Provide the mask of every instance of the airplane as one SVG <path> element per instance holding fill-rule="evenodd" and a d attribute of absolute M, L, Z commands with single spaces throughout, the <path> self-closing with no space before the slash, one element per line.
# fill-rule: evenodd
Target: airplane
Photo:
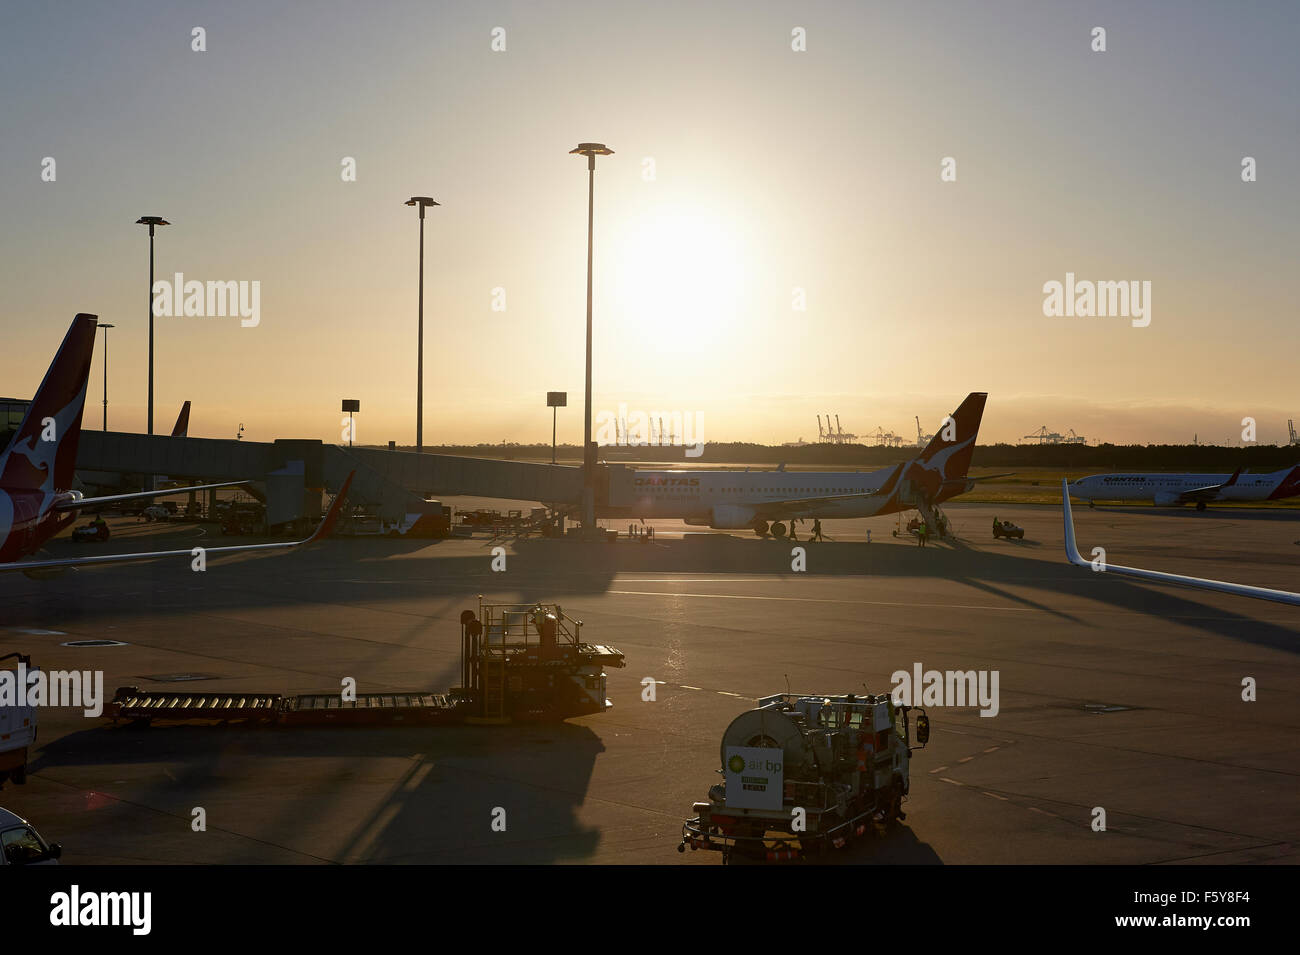
<path fill-rule="evenodd" d="M 785 538 L 787 531 L 783 521 L 808 518 L 861 518 L 897 512 L 917 507 L 925 514 L 930 508 L 972 488 L 976 480 L 966 476 L 988 394 L 970 393 L 917 457 L 888 468 L 870 472 L 787 472 L 783 466 L 774 471 L 702 470 L 634 471 L 632 477 L 635 500 L 631 505 L 602 506 L 597 516 L 615 518 L 677 518 L 689 525 L 725 529 L 752 529 L 761 537 Z"/>
<path fill-rule="evenodd" d="M 38 579 L 75 567 L 172 557 L 192 557 L 192 549 L 90 556 L 64 559 L 24 560 L 75 520 L 78 510 L 165 494 L 239 486 L 249 482 L 240 481 L 91 497 L 71 489 L 98 316 L 80 312 L 73 320 L 21 424 L 0 456 L 0 572 L 19 571 Z M 352 480 L 350 473 L 326 515 L 310 537 L 297 541 L 204 548 L 207 556 L 244 551 L 294 548 L 317 541 L 331 533 Z"/>
<path fill-rule="evenodd" d="M 1233 583 L 1110 564 L 1101 559 L 1089 561 L 1081 556 L 1077 548 L 1067 479 L 1062 479 L 1064 532 L 1066 556 L 1071 564 L 1092 569 L 1097 572 L 1111 573 L 1159 583 L 1165 583 L 1300 606 L 1300 593 L 1288 592 Z"/>
<path fill-rule="evenodd" d="M 1205 511 L 1207 503 L 1227 501 L 1258 501 L 1275 500 L 1300 495 L 1300 465 L 1265 474 L 1244 474 L 1240 467 L 1232 474 L 1129 473 L 1099 474 L 1078 479 L 1069 485 L 1071 497 L 1092 503 L 1096 500 L 1149 501 L 1158 506 L 1195 504 L 1198 511 Z"/>

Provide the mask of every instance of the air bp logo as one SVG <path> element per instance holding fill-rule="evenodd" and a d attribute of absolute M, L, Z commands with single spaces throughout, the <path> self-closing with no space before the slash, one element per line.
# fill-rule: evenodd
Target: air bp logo
<path fill-rule="evenodd" d="M 731 772 L 739 774 L 745 769 L 746 763 L 744 758 L 738 754 L 734 754 L 728 762 L 728 767 Z"/>

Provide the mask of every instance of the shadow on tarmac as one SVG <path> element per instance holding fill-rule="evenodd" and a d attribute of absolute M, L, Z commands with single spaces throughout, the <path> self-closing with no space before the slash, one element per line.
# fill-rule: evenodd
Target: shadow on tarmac
<path fill-rule="evenodd" d="M 318 845 L 321 827 L 339 822 L 335 855 L 321 861 L 357 863 L 546 863 L 587 858 L 595 853 L 602 834 L 578 822 L 597 756 L 606 749 L 597 734 L 585 725 L 566 723 L 487 727 L 455 726 L 431 728 L 297 727 L 221 725 L 104 726 L 69 734 L 45 746 L 32 766 L 33 772 L 62 767 L 160 764 L 152 783 L 132 786 L 132 803 L 153 806 L 208 806 L 215 826 L 239 799 L 257 800 L 258 837 L 284 847 Z M 408 761 L 380 799 L 371 798 L 376 759 Z M 229 857 L 203 862 L 247 862 L 247 844 L 231 846 Z M 493 831 L 494 810 L 504 809 L 505 831 Z M 159 817 L 159 827 L 176 828 L 176 819 Z M 280 812 L 268 815 L 266 805 L 280 802 Z M 297 763 L 303 759 L 323 762 L 304 769 Z"/>
<path fill-rule="evenodd" d="M 120 579 L 101 572 L 25 584 L 31 593 L 6 597 L 10 627 L 56 628 L 85 620 L 91 628 L 148 610 L 178 615 L 276 607 L 372 605 L 441 597 L 463 597 L 469 607 L 478 591 L 498 602 L 550 601 L 557 595 L 601 594 L 610 591 L 620 573 L 749 575 L 792 580 L 818 577 L 943 579 L 1020 606 L 1086 626 L 1091 624 L 1054 606 L 1058 593 L 1094 601 L 1115 610 L 1178 619 L 1182 624 L 1237 641 L 1300 653 L 1300 629 L 1252 616 L 1271 607 L 1258 601 L 1224 599 L 1226 608 L 1205 603 L 1199 592 L 1098 574 L 1032 555 L 1016 545 L 993 551 L 938 545 L 923 548 L 896 543 L 830 542 L 806 543 L 807 573 L 792 571 L 791 544 L 717 534 L 679 539 L 599 542 L 525 539 L 513 543 L 506 573 L 491 572 L 491 542 L 483 541 L 478 554 L 452 553 L 423 557 L 427 542 L 385 541 L 337 542 L 313 551 L 281 557 L 254 557 L 211 563 L 200 587 L 184 561 L 132 569 L 131 592 L 120 594 Z M 410 640 L 418 639 L 420 628 L 437 627 L 440 639 L 455 640 L 457 607 L 413 614 Z M 371 662 L 406 649 L 408 643 L 374 644 Z M 909 591 L 900 588 L 897 601 L 909 603 Z M 843 595 L 850 602 L 861 593 L 850 588 Z M 780 595 L 797 601 L 795 591 Z"/>
<path fill-rule="evenodd" d="M 871 835 L 856 840 L 844 848 L 810 856 L 792 863 L 774 863 L 734 856 L 729 864 L 754 866 L 787 865 L 849 865 L 853 866 L 872 865 L 940 865 L 944 864 L 937 852 L 929 843 L 923 841 L 905 822 L 883 835 Z"/>

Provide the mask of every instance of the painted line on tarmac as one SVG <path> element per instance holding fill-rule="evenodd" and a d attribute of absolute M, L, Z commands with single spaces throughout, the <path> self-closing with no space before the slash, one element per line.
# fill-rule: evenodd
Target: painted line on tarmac
<path fill-rule="evenodd" d="M 923 607 L 932 608 L 936 606 L 933 602 L 906 602 L 855 600 L 819 598 L 762 596 L 752 595 L 708 594 L 677 592 L 647 592 L 610 590 L 605 593 L 616 595 L 687 598 L 722 599 L 792 602 L 807 602 L 829 604 L 843 604 L 908 608 Z M 983 605 L 942 604 L 943 609 L 984 610 L 1002 612 L 1048 613 L 1046 609 Z"/>

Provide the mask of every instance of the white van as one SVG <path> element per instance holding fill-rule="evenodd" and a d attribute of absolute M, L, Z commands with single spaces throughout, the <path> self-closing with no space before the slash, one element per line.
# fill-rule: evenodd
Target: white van
<path fill-rule="evenodd" d="M 26 820 L 7 810 L 0 808 L 0 866 L 13 865 L 57 865 L 62 853 L 62 845 L 47 843 Z"/>
<path fill-rule="evenodd" d="M 27 765 L 30 751 L 34 747 L 37 733 L 37 718 L 35 706 L 0 706 L 0 787 L 9 779 L 20 785 L 26 782 Z M 34 681 L 37 668 L 32 668 L 29 656 L 14 653 L 2 658 L 16 657 L 21 665 L 25 667 L 29 684 Z M 16 680 L 18 671 L 0 671 L 7 680 Z"/>

